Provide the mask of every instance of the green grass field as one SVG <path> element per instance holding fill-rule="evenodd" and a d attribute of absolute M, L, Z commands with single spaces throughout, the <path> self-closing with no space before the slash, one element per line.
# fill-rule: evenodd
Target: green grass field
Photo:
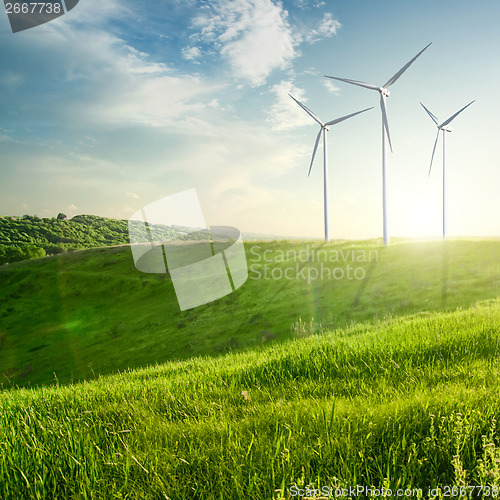
<path fill-rule="evenodd" d="M 249 272 L 248 282 L 234 293 L 208 305 L 180 312 L 169 275 L 144 274 L 135 270 L 129 247 L 90 250 L 13 264 L 0 267 L 0 383 L 4 387 L 51 384 L 56 376 L 60 383 L 74 382 L 129 368 L 207 354 L 214 355 L 290 338 L 299 319 L 317 331 L 421 312 L 447 311 L 470 306 L 481 300 L 498 297 L 500 288 L 500 240 L 463 240 L 444 245 L 441 241 L 422 243 L 401 242 L 385 249 L 377 242 L 335 244 L 283 242 L 246 244 Z M 359 279 L 348 279 L 347 266 L 357 270 Z M 329 280 L 324 267 L 337 272 Z"/>
<path fill-rule="evenodd" d="M 476 485 L 500 486 L 500 442 L 496 423 L 500 415 L 500 241 L 487 239 L 425 242 L 400 241 L 384 249 L 378 241 L 336 244 L 284 242 L 246 244 L 250 275 L 248 282 L 233 294 L 197 309 L 180 313 L 169 277 L 136 273 L 128 247 L 85 251 L 0 267 L 0 369 L 4 389 L 0 394 L 0 498 L 78 498 L 273 499 L 293 497 L 294 488 L 345 487 L 359 485 L 392 488 L 421 488 L 425 499 L 431 486 L 470 487 Z M 331 279 L 312 279 L 327 268 Z M 359 279 L 348 279 L 348 264 Z"/>

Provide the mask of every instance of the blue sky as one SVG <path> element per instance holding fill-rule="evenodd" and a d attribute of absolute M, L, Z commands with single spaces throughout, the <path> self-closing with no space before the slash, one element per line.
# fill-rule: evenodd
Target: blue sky
<path fill-rule="evenodd" d="M 12 35 L 6 14 L 0 16 L 0 215 L 36 214 L 44 218 L 62 211 L 71 216 L 83 213 L 126 219 L 143 206 L 168 195 L 196 187 L 209 225 L 231 225 L 248 232 L 321 238 L 323 234 L 322 157 L 320 152 L 310 177 L 306 176 L 318 127 L 286 94 L 291 93 L 326 121 L 372 106 L 373 110 L 333 127 L 329 133 L 329 156 L 331 233 L 334 238 L 381 237 L 381 120 L 377 93 L 324 78 L 324 73 L 381 85 L 431 41 L 432 45 L 391 88 L 388 110 L 394 152 L 388 159 L 391 230 L 393 236 L 440 235 L 441 226 L 441 149 L 437 150 L 431 178 L 427 174 L 436 128 L 419 104 L 420 100 L 442 121 L 475 98 L 476 102 L 453 122 L 454 132 L 447 136 L 447 151 L 450 236 L 500 235 L 499 167 L 500 151 L 497 134 L 500 35 L 497 25 L 500 12 L 498 1 L 385 1 L 225 0 L 201 1 L 81 0 L 76 8 L 53 22 Z"/>

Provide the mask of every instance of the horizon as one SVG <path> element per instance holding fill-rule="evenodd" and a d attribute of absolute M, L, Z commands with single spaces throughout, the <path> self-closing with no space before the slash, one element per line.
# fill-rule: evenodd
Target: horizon
<path fill-rule="evenodd" d="M 383 237 L 379 236 L 362 238 L 333 238 L 327 242 L 320 236 L 288 235 L 284 234 L 264 233 L 241 231 L 242 236 L 245 242 L 259 242 L 270 243 L 269 239 L 274 239 L 282 242 L 290 239 L 296 242 L 306 242 L 328 244 L 340 244 L 346 242 L 374 242 L 379 241 L 383 244 Z M 469 240 L 500 239 L 500 235 L 489 235 L 474 234 L 464 236 L 458 235 L 445 238 L 439 235 L 416 236 L 404 235 L 391 237 L 391 243 L 414 242 L 427 242 Z M 36 214 L 25 214 L 21 215 L 0 215 L 0 218 L 5 218 L 21 220 L 25 217 L 37 217 L 41 220 L 47 219 L 52 220 L 57 219 L 57 215 L 41 217 Z M 80 213 L 64 219 L 70 221 L 74 218 L 84 216 L 94 217 L 128 223 L 131 219 L 117 219 L 96 214 Z M 185 226 L 174 224 L 157 224 L 156 225 L 171 227 L 185 228 Z M 92 250 L 90 248 L 74 251 L 83 251 Z M 118 245 L 118 246 L 131 245 L 131 243 Z M 261 240 L 255 238 L 259 237 L 266 238 Z M 143 243 L 132 243 L 135 245 Z"/>

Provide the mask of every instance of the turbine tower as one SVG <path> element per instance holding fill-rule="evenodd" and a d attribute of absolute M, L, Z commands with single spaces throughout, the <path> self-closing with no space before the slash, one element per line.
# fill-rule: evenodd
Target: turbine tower
<path fill-rule="evenodd" d="M 447 238 L 447 232 L 446 187 L 446 145 L 445 136 L 446 132 L 452 132 L 452 128 L 448 126 L 453 119 L 454 119 L 463 111 L 475 101 L 472 101 L 442 123 L 440 125 L 438 118 L 432 113 L 421 103 L 422 106 L 436 125 L 438 130 L 432 153 L 429 171 L 429 177 L 430 175 L 434 156 L 439 137 L 439 133 L 442 132 L 443 142 L 443 238 Z"/>
<path fill-rule="evenodd" d="M 312 155 L 308 176 L 310 175 L 314 160 L 321 136 L 323 134 L 323 145 L 324 167 L 324 214 L 325 236 L 325 240 L 326 242 L 330 241 L 329 228 L 329 214 L 328 191 L 328 180 L 327 157 L 327 137 L 326 132 L 330 129 L 327 127 L 334 125 L 354 116 L 374 108 L 372 107 L 324 123 L 310 110 L 303 104 L 296 99 L 290 94 L 288 95 L 308 114 L 320 125 L 320 129 L 318 133 Z"/>
<path fill-rule="evenodd" d="M 382 115 L 382 168 L 383 214 L 383 232 L 384 244 L 388 245 L 390 242 L 389 222 L 387 204 L 387 184 L 386 180 L 387 176 L 386 157 L 386 134 L 392 153 L 392 147 L 387 116 L 386 102 L 386 98 L 390 96 L 388 88 L 397 81 L 400 77 L 410 66 L 431 44 L 430 43 L 423 49 L 393 76 L 382 86 L 378 86 L 358 81 L 342 78 L 324 75 L 328 78 L 360 86 L 372 90 L 377 90 L 380 94 L 380 104 Z"/>

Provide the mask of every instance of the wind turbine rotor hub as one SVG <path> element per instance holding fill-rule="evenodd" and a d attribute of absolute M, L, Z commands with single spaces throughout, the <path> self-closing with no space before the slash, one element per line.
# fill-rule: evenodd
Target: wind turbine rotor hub
<path fill-rule="evenodd" d="M 390 91 L 388 89 L 381 87 L 379 89 L 380 93 L 386 97 L 389 97 L 390 95 Z"/>

